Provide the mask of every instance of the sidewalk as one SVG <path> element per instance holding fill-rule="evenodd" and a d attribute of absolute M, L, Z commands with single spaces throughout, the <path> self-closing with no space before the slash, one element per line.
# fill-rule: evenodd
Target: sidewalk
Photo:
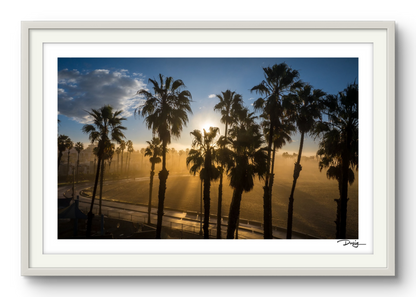
<path fill-rule="evenodd" d="M 195 212 L 186 212 L 164 208 L 163 225 L 170 228 L 180 229 L 184 231 L 198 234 L 201 227 L 199 214 Z M 106 214 L 119 212 L 119 218 L 133 221 L 147 223 L 147 217 L 148 207 L 146 206 L 110 201 L 102 200 L 102 214 Z M 240 219 L 238 235 L 240 239 L 263 239 L 263 234 L 262 223 L 244 219 Z M 217 219 L 215 215 L 210 215 L 210 225 L 209 223 L 210 236 L 214 238 L 216 237 Z M 286 235 L 286 230 L 284 229 L 273 226 L 273 238 L 285 239 Z M 227 217 L 222 217 L 222 238 L 226 238 L 227 222 L 228 224 Z M 310 239 L 313 237 L 310 236 L 293 232 L 292 239 Z M 151 223 L 155 224 L 157 220 L 157 208 L 151 208 Z M 92 199 L 80 196 L 80 206 L 83 204 L 88 206 L 91 202 Z M 98 212 L 98 199 L 94 206 L 94 212 Z"/>

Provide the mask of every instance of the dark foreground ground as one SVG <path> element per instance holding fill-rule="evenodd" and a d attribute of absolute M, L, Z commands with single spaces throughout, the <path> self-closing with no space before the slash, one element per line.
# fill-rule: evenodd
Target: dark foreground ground
<path fill-rule="evenodd" d="M 93 220 L 92 235 L 93 233 L 92 239 L 155 239 L 155 225 L 149 225 L 105 217 L 104 220 L 104 234 L 101 235 L 101 223 L 98 217 Z M 86 220 L 78 220 L 77 235 L 74 235 L 74 219 L 60 219 L 58 229 L 59 230 L 58 239 L 85 239 L 86 225 Z M 162 232 L 162 239 L 203 239 L 203 236 L 202 236 L 177 229 L 172 229 L 167 227 L 163 227 Z"/>

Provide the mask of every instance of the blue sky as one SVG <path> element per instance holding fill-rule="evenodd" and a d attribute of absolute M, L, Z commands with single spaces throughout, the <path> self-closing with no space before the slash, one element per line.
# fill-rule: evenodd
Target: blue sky
<path fill-rule="evenodd" d="M 336 94 L 358 79 L 358 59 L 354 58 L 58 58 L 58 117 L 61 121 L 58 133 L 67 135 L 75 142 L 89 143 L 88 136 L 81 131 L 82 126 L 89 121 L 85 109 L 98 108 L 106 104 L 111 104 L 114 108 L 124 110 L 123 115 L 128 119 L 124 122 L 126 139 L 133 141 L 135 150 L 145 147 L 145 142 L 152 138 L 151 132 L 145 127 L 143 118 L 134 116 L 134 110 L 143 99 L 135 95 L 139 89 L 147 88 L 148 78 L 157 78 L 160 73 L 166 76 L 171 76 L 175 79 L 182 79 L 187 89 L 191 92 L 193 101 L 191 105 L 193 112 L 189 117 L 189 123 L 184 129 L 179 139 L 172 141 L 172 146 L 178 149 L 183 149 L 191 145 L 190 131 L 210 125 L 218 126 L 223 133 L 224 125 L 219 122 L 220 115 L 212 110 L 218 100 L 214 94 L 220 94 L 228 89 L 242 95 L 245 106 L 250 108 L 253 101 L 259 97 L 256 93 L 251 93 L 250 89 L 261 82 L 264 78 L 264 72 L 262 68 L 285 62 L 292 68 L 299 71 L 301 80 L 311 84 L 314 88 L 321 89 L 328 94 Z M 318 143 L 307 137 L 304 147 L 305 155 L 315 155 Z M 300 138 L 299 134 L 293 134 L 293 142 L 283 147 L 281 151 L 297 152 Z"/>

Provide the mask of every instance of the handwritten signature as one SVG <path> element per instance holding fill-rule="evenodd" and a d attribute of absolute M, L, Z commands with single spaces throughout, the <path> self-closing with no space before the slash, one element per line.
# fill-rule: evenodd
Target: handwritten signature
<path fill-rule="evenodd" d="M 357 246 L 363 245 L 367 245 L 364 243 L 360 243 L 356 240 L 353 241 L 349 240 L 338 240 L 337 243 L 343 243 L 343 246 L 351 245 L 352 247 L 357 248 L 359 247 Z"/>

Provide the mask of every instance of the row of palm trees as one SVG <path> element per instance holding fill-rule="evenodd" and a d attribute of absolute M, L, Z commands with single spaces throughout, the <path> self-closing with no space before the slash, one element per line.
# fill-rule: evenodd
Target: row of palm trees
<path fill-rule="evenodd" d="M 274 180 L 275 152 L 292 139 L 291 135 L 298 130 L 301 138 L 297 160 L 294 166 L 293 182 L 288 205 L 287 238 L 291 238 L 295 189 L 302 167 L 300 163 L 305 135 L 321 138 L 317 155 L 320 159 L 319 169 L 327 168 L 327 177 L 338 180 L 340 196 L 337 200 L 336 238 L 346 238 L 346 219 L 348 195 L 348 185 L 354 181 L 354 169 L 358 169 L 358 87 L 356 83 L 347 86 L 345 90 L 336 95 L 327 95 L 322 90 L 316 89 L 300 80 L 298 71 L 291 69 L 286 63 L 263 68 L 265 79 L 250 90 L 261 96 L 253 104 L 255 111 L 259 113 L 258 118 L 244 106 L 241 95 L 228 90 L 216 96 L 219 101 L 213 109 L 221 113 L 221 121 L 225 126 L 225 135 L 220 135 L 218 127 L 212 127 L 207 131 L 194 130 L 190 133 L 193 138 L 192 148 L 187 155 L 186 164 L 193 175 L 198 173 L 204 185 L 204 238 L 209 238 L 208 229 L 209 225 L 211 181 L 219 179 L 217 219 L 217 238 L 221 238 L 222 194 L 224 174 L 228 175 L 233 194 L 228 217 L 227 238 L 231 239 L 236 235 L 243 192 L 247 192 L 253 189 L 255 176 L 264 181 L 263 194 L 264 239 L 272 239 L 272 192 Z M 150 78 L 151 91 L 143 89 L 136 92 L 145 98 L 144 103 L 135 109 L 135 113 L 144 117 L 147 128 L 151 130 L 154 136 L 148 144 L 144 155 L 150 157 L 151 168 L 149 198 L 148 220 L 150 224 L 150 215 L 153 181 L 155 173 L 155 164 L 162 163 L 162 168 L 158 175 L 159 182 L 156 238 L 161 238 L 162 223 L 167 180 L 169 173 L 166 167 L 166 157 L 172 138 L 179 138 L 183 128 L 188 122 L 188 114 L 192 113 L 191 105 L 192 97 L 182 81 L 160 75 L 158 80 Z M 105 106 L 98 110 L 87 112 L 93 117 L 93 124 L 84 125 L 82 130 L 88 134 L 92 143 L 98 142 L 97 151 L 98 163 L 90 210 L 88 214 L 87 237 L 91 232 L 92 212 L 101 163 L 106 157 L 106 149 L 112 141 L 120 144 L 118 150 L 123 151 L 124 138 L 121 111 L 113 111 L 112 106 Z"/>
<path fill-rule="evenodd" d="M 123 161 L 123 154 L 125 149 L 127 148 L 127 155 L 125 163 L 125 173 L 128 175 L 130 171 L 131 155 L 134 152 L 132 140 L 128 140 L 126 143 L 123 139 L 116 150 L 114 143 L 109 143 L 109 147 L 105 148 L 105 155 L 102 159 L 106 161 L 105 163 L 111 168 L 111 165 L 114 154 L 117 154 L 117 172 L 122 173 Z M 70 165 L 70 152 L 73 147 L 77 151 L 76 172 L 76 176 L 78 180 L 80 154 L 84 149 L 83 143 L 79 142 L 75 143 L 75 145 L 67 135 L 62 135 L 62 134 L 58 136 L 58 172 L 61 162 L 63 152 L 67 151 L 68 155 L 68 159 L 67 164 L 68 169 L 66 177 L 68 178 L 69 171 Z M 98 147 L 93 148 L 93 153 L 97 158 L 98 154 Z M 121 155 L 121 169 L 120 166 L 120 153 Z M 95 159 L 94 161 L 94 169 L 95 167 Z M 100 169 L 103 170 L 103 167 Z"/>

